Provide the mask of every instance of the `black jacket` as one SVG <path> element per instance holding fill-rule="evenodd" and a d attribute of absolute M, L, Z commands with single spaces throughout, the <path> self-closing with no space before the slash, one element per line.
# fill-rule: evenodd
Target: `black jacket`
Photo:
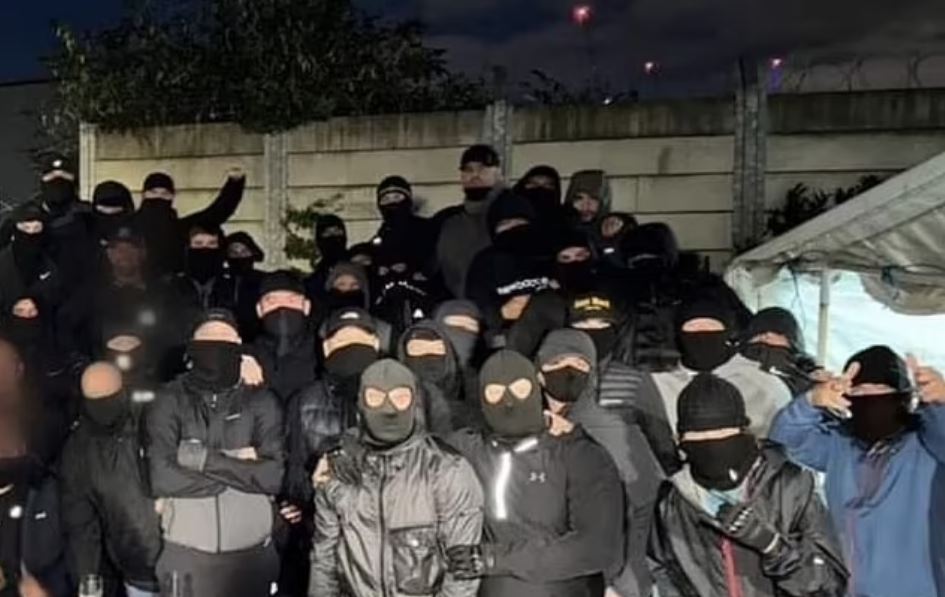
<path fill-rule="evenodd" d="M 125 581 L 143 589 L 156 587 L 154 567 L 161 548 L 161 532 L 154 499 L 150 495 L 140 433 L 140 407 L 134 407 L 136 411 L 129 414 L 120 428 L 114 430 L 101 427 L 86 417 L 81 418 L 65 445 L 61 465 L 62 516 L 72 578 L 77 580 L 88 574 L 101 574 L 103 569 L 101 558 L 103 550 Z"/>
<path fill-rule="evenodd" d="M 265 333 L 259 335 L 253 343 L 249 351 L 259 362 L 264 372 L 266 383 L 283 405 L 287 405 L 292 397 L 298 392 L 314 383 L 319 362 L 318 348 L 313 330 L 308 329 L 288 341 L 286 347 L 280 352 L 279 340 Z"/>
<path fill-rule="evenodd" d="M 623 561 L 623 530 L 624 508 L 622 487 L 611 457 L 579 427 L 569 434 L 558 437 L 547 435 L 527 439 L 512 446 L 505 446 L 477 432 L 461 431 L 449 438 L 450 443 L 473 465 L 486 496 L 485 541 L 494 545 L 496 552 L 495 570 L 482 581 L 479 595 L 483 597 L 587 597 L 603 595 L 605 588 L 604 574 Z"/>
<path fill-rule="evenodd" d="M 784 539 L 771 554 L 764 556 L 736 543 L 721 532 L 716 521 L 700 506 L 694 492 L 698 490 L 685 468 L 663 487 L 650 540 L 650 556 L 657 566 L 653 573 L 663 597 L 727 597 L 733 595 L 748 597 L 838 597 L 845 594 L 847 572 L 825 508 L 817 493 L 813 474 L 787 461 L 779 447 L 769 446 L 763 450 L 763 457 L 748 479 L 748 498 L 762 515 L 775 526 Z"/>
<path fill-rule="evenodd" d="M 13 253 L 12 245 L 0 251 L 0 309 L 4 317 L 9 315 L 16 301 L 26 296 L 38 298 L 43 305 L 54 312 L 66 297 L 59 271 L 54 262 L 48 257 L 43 257 L 43 263 L 33 279 L 26 279 L 17 266 Z"/>

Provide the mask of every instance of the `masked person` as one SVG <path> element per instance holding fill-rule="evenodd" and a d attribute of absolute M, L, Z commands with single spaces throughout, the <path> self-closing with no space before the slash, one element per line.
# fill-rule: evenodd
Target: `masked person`
<path fill-rule="evenodd" d="M 482 535 L 483 493 L 473 469 L 465 460 L 429 436 L 423 428 L 418 384 L 413 374 L 399 362 L 387 359 L 372 364 L 362 375 L 357 400 L 360 423 L 352 438 L 360 450 L 360 484 L 346 484 L 332 478 L 315 489 L 315 535 L 309 596 L 316 597 L 366 597 L 381 594 L 473 597 L 477 593 L 478 580 L 459 578 L 447 571 L 448 564 L 443 555 L 452 547 L 478 544 Z"/>
<path fill-rule="evenodd" d="M 159 590 L 155 566 L 161 547 L 160 525 L 143 471 L 146 466 L 142 441 L 144 403 L 134 403 L 123 383 L 122 374 L 113 364 L 100 362 L 88 366 L 82 377 L 83 408 L 82 415 L 67 441 L 60 466 L 63 528 L 67 543 L 70 573 L 77 581 L 88 575 L 97 575 L 124 585 L 129 597 L 156 597 Z M 111 569 L 117 571 L 118 578 L 109 578 Z"/>
<path fill-rule="evenodd" d="M 677 430 L 687 465 L 664 484 L 649 547 L 660 594 L 693 594 L 711 596 L 845 596 L 847 572 L 826 512 L 820 500 L 813 474 L 788 461 L 779 446 L 761 445 L 748 429 L 750 424 L 743 401 L 737 387 L 711 374 L 701 373 L 685 388 L 678 402 Z"/>
<path fill-rule="evenodd" d="M 940 477 L 945 459 L 945 383 L 940 373 L 910 358 L 908 364 L 886 346 L 874 346 L 852 356 L 844 374 L 817 385 L 809 394 L 797 398 L 777 416 L 771 430 L 772 439 L 783 444 L 792 460 L 825 474 L 825 492 L 830 513 L 851 567 L 850 594 L 867 597 L 889 597 L 899 595 L 938 595 L 943 584 L 943 526 L 940 514 Z"/>
<path fill-rule="evenodd" d="M 287 405 L 293 395 L 314 382 L 318 366 L 318 355 L 314 332 L 310 322 L 311 304 L 304 294 L 304 286 L 296 275 L 288 271 L 279 271 L 267 275 L 262 281 L 257 311 L 263 331 L 256 339 L 251 352 L 261 364 L 267 384 L 283 405 Z"/>
<path fill-rule="evenodd" d="M 344 221 L 339 217 L 332 214 L 319 215 L 315 225 L 315 242 L 319 258 L 317 262 L 313 261 L 313 273 L 305 280 L 306 294 L 315 305 L 320 304 L 324 294 L 325 285 L 331 269 L 340 262 L 347 258 L 347 231 Z"/>
<path fill-rule="evenodd" d="M 606 573 L 623 560 L 623 492 L 612 458 L 577 425 L 555 432 L 548 428 L 543 410 L 541 387 L 534 366 L 524 356 L 502 349 L 487 360 L 480 373 L 480 399 L 486 424 L 484 430 L 465 430 L 451 436 L 449 441 L 473 466 L 487 497 L 483 541 L 480 545 L 456 546 L 447 550 L 451 571 L 456 578 L 482 578 L 480 597 L 604 596 Z"/>
<path fill-rule="evenodd" d="M 439 295 L 427 276 L 409 260 L 409 256 L 395 251 L 381 251 L 377 256 L 375 263 L 375 275 L 377 290 L 371 309 L 372 315 L 390 325 L 391 338 L 395 341 L 404 331 L 415 323 L 429 316 L 437 302 Z"/>
<path fill-rule="evenodd" d="M 571 298 L 598 289 L 601 285 L 596 266 L 596 260 L 591 242 L 586 234 L 576 229 L 568 229 L 559 237 L 555 257 L 555 278 L 561 287 L 561 291 L 563 295 Z"/>
<path fill-rule="evenodd" d="M 256 305 L 260 297 L 260 285 L 265 273 L 256 269 L 256 264 L 263 262 L 265 256 L 263 251 L 251 236 L 245 232 L 237 232 L 225 236 L 225 247 L 227 271 L 234 280 L 235 288 L 235 312 L 242 334 L 247 341 L 253 341 L 259 332 L 259 320 L 256 313 Z"/>
<path fill-rule="evenodd" d="M 804 339 L 797 321 L 791 312 L 781 308 L 774 307 L 759 311 L 751 320 L 743 335 L 744 339 L 740 347 L 740 353 L 751 361 L 757 362 L 761 369 L 778 377 L 789 387 L 794 398 L 811 390 L 816 383 L 812 376 L 819 368 L 813 358 L 804 353 Z"/>
<path fill-rule="evenodd" d="M 184 271 L 186 264 L 186 250 L 191 231 L 195 227 L 220 228 L 235 214 L 243 198 L 246 182 L 244 171 L 235 167 L 227 172 L 226 180 L 217 197 L 206 208 L 181 218 L 174 206 L 177 194 L 174 181 L 169 175 L 159 172 L 149 174 L 143 182 L 142 201 L 135 218 L 143 233 L 148 253 L 150 274 L 157 279 Z"/>
<path fill-rule="evenodd" d="M 16 208 L 11 217 L 13 228 L 11 234 L 12 242 L 0 252 L 0 308 L 5 312 L 9 312 L 14 301 L 27 294 L 41 296 L 49 305 L 59 305 L 63 300 L 63 284 L 57 267 L 47 253 L 48 231 L 46 227 L 47 217 L 37 205 L 27 203 Z"/>
<path fill-rule="evenodd" d="M 566 216 L 562 203 L 561 176 L 555 168 L 545 165 L 541 165 L 530 168 L 514 187 L 514 192 L 528 201 L 535 215 L 535 226 L 545 234 L 556 239 L 560 233 L 567 228 Z"/>
<path fill-rule="evenodd" d="M 212 310 L 198 323 L 187 351 L 193 364 L 191 370 L 165 387 L 147 415 L 148 459 L 153 493 L 161 515 L 164 546 L 156 566 L 163 594 L 171 594 L 172 588 L 179 587 L 187 594 L 206 596 L 256 596 L 269 594 L 278 574 L 278 563 L 271 539 L 274 520 L 273 499 L 280 490 L 284 469 L 284 436 L 282 412 L 277 399 L 268 391 L 243 385 L 240 380 L 240 339 L 234 317 L 228 311 Z"/>
<path fill-rule="evenodd" d="M 401 336 L 398 349 L 399 358 L 416 376 L 423 393 L 423 407 L 428 430 L 433 434 L 443 436 L 462 428 L 476 426 L 480 421 L 480 411 L 475 392 L 466 396 L 466 381 L 456 353 L 446 334 L 438 324 L 425 319 L 411 327 Z"/>
<path fill-rule="evenodd" d="M 134 212 L 135 208 L 130 190 L 124 185 L 116 181 L 104 181 L 96 186 L 93 192 L 92 206 L 93 210 L 93 220 L 95 235 L 100 245 L 105 246 L 117 227 L 125 223 Z"/>
<path fill-rule="evenodd" d="M 407 180 L 399 176 L 388 176 L 378 185 L 376 193 L 378 209 L 382 217 L 383 222 L 374 238 L 374 242 L 382 252 L 388 247 L 396 247 L 399 252 L 406 253 L 410 262 L 420 270 L 424 270 L 434 254 L 436 237 L 436 226 L 431 220 L 416 215 L 412 186 Z"/>
<path fill-rule="evenodd" d="M 170 284 L 181 320 L 180 326 L 188 330 L 202 313 L 210 309 L 225 309 L 233 312 L 236 304 L 236 286 L 234 278 L 224 269 L 225 255 L 222 244 L 224 238 L 221 228 L 208 226 L 196 226 L 190 231 L 186 254 L 186 265 L 184 271 L 176 275 Z"/>
<path fill-rule="evenodd" d="M 146 326 L 141 323 L 140 317 L 135 317 L 135 312 L 119 314 L 102 325 L 102 349 L 99 353 L 99 358 L 118 369 L 121 373 L 124 391 L 135 404 L 145 404 L 153 401 L 160 385 L 168 380 L 168 364 L 164 362 L 165 355 L 155 334 Z"/>
<path fill-rule="evenodd" d="M 323 307 L 320 313 L 322 319 L 326 318 L 337 309 L 350 308 L 358 308 L 369 310 L 372 303 L 372 296 L 370 283 L 365 267 L 349 262 L 340 262 L 333 267 L 326 281 L 324 292 Z"/>
<path fill-rule="evenodd" d="M 437 268 L 448 291 L 456 298 L 467 298 L 466 287 L 469 269 L 477 253 L 490 245 L 492 232 L 487 221 L 487 214 L 492 203 L 505 189 L 501 173 L 499 156 L 492 147 L 484 145 L 473 145 L 463 152 L 460 162 L 460 177 L 465 197 L 462 206 L 454 206 L 441 211 L 433 218 L 440 228 L 436 249 Z"/>
<path fill-rule="evenodd" d="M 612 595 L 623 597 L 649 595 L 651 587 L 647 568 L 645 547 L 662 470 L 647 447 L 646 441 L 636 422 L 619 410 L 601 406 L 599 402 L 599 380 L 596 351 L 592 340 L 583 332 L 571 329 L 551 331 L 542 344 L 535 359 L 548 408 L 555 414 L 581 426 L 591 438 L 603 447 L 613 459 L 623 484 L 627 526 L 623 530 L 625 559 L 616 563 L 605 575 Z"/>

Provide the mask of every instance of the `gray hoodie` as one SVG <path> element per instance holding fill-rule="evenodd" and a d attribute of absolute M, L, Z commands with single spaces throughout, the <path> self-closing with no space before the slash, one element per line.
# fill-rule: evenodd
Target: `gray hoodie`
<path fill-rule="evenodd" d="M 464 201 L 462 210 L 447 218 L 442 224 L 436 247 L 436 261 L 447 289 L 457 298 L 465 298 L 465 284 L 468 270 L 475 256 L 483 249 L 491 245 L 491 239 L 487 223 L 487 213 L 494 200 L 506 189 L 500 182 L 492 189 L 486 199 L 478 202 Z"/>

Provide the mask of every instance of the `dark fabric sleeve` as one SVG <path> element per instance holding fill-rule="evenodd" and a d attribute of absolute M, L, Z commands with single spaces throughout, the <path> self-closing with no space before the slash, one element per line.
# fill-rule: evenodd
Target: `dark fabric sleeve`
<path fill-rule="evenodd" d="M 223 226 L 236 212 L 242 200 L 246 183 L 246 177 L 239 178 L 228 178 L 224 184 L 219 194 L 211 204 L 204 209 L 189 215 L 181 219 L 181 229 L 185 231 L 192 225 L 200 223 L 211 225 Z"/>
<path fill-rule="evenodd" d="M 302 425 L 301 408 L 301 401 L 305 395 L 305 391 L 297 393 L 290 401 L 286 413 L 285 423 L 287 440 L 287 461 L 283 493 L 289 501 L 297 505 L 307 505 L 311 503 L 313 498 L 313 490 L 306 464 L 308 460 L 308 453 Z"/>
<path fill-rule="evenodd" d="M 918 412 L 920 421 L 919 438 L 925 448 L 937 461 L 941 465 L 945 465 L 945 405 L 937 404 L 926 404 L 921 406 Z"/>
<path fill-rule="evenodd" d="M 252 404 L 254 420 L 253 443 L 257 456 L 257 460 L 241 460 L 221 454 L 209 453 L 203 473 L 209 478 L 246 493 L 277 495 L 281 488 L 284 471 L 284 432 L 281 408 L 273 395 L 269 391 L 251 396 L 248 401 Z"/>
<path fill-rule="evenodd" d="M 178 415 L 175 411 L 177 402 L 172 395 L 161 395 L 155 400 L 147 415 L 147 434 L 149 463 L 152 491 L 155 497 L 208 497 L 217 495 L 224 490 L 222 485 L 202 474 L 180 467 L 177 462 L 177 453 L 180 437 Z"/>
<path fill-rule="evenodd" d="M 666 408 L 652 375 L 648 373 L 643 373 L 634 402 L 637 413 L 637 422 L 640 430 L 647 441 L 653 453 L 667 477 L 675 474 L 681 467 L 673 432 L 666 412 Z"/>
<path fill-rule="evenodd" d="M 496 574 L 510 575 L 529 582 L 554 582 L 602 573 L 612 568 L 615 558 L 623 558 L 624 503 L 622 489 L 616 469 L 610 457 L 600 446 L 588 440 L 576 442 L 566 457 L 569 532 L 554 538 L 526 539 L 510 544 L 496 546 Z"/>
<path fill-rule="evenodd" d="M 483 495 L 481 486 L 470 464 L 461 457 L 457 457 L 446 463 L 435 483 L 434 494 L 436 502 L 438 538 L 440 545 L 444 551 L 455 546 L 478 544 L 481 539 L 483 520 Z M 480 582 L 474 580 L 458 580 L 448 574 L 437 593 L 437 597 L 475 597 Z"/>
<path fill-rule="evenodd" d="M 77 580 L 86 574 L 100 574 L 100 558 L 102 551 L 102 535 L 100 522 L 93 503 L 88 482 L 88 470 L 82 465 L 84 458 L 89 457 L 73 440 L 64 447 L 60 470 L 60 504 L 64 538 L 66 542 L 67 559 L 71 577 Z"/>

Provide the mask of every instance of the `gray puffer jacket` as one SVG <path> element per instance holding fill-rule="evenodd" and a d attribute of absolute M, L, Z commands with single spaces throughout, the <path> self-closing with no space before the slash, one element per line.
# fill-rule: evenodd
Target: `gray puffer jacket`
<path fill-rule="evenodd" d="M 419 596 L 472 597 L 478 589 L 479 581 L 458 581 L 447 573 L 446 550 L 452 546 L 478 544 L 481 538 L 483 518 L 483 494 L 475 473 L 468 462 L 425 432 L 419 432 L 404 443 L 385 451 L 369 451 L 362 466 L 362 482 L 359 486 L 347 485 L 333 479 L 317 488 L 315 495 L 316 524 L 309 595 L 319 597 Z"/>

